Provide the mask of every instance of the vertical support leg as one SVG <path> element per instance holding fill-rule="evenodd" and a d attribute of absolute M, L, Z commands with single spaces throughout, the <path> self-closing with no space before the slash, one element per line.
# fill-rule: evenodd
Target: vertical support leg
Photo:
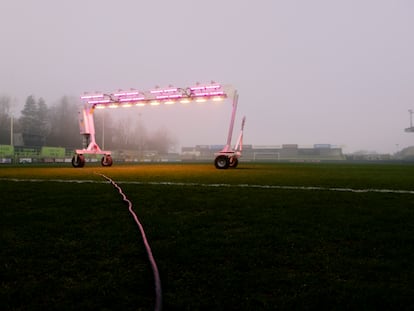
<path fill-rule="evenodd" d="M 234 93 L 232 109 L 232 113 L 231 116 L 229 129 L 228 134 L 227 141 L 226 145 L 222 151 L 223 152 L 228 152 L 232 150 L 231 146 L 231 142 L 233 133 L 235 118 L 237 109 L 238 99 L 238 94 L 236 90 L 235 89 Z"/>

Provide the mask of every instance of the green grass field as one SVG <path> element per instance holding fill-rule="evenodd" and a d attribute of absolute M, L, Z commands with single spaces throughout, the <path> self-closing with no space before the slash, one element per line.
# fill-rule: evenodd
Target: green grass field
<path fill-rule="evenodd" d="M 160 272 L 163 291 L 163 310 L 172 310 L 410 310 L 414 309 L 414 164 L 263 164 L 241 163 L 238 169 L 216 170 L 213 164 L 171 164 L 115 165 L 111 168 L 89 165 L 81 169 L 58 166 L 0 166 L 0 217 L 1 225 L 0 246 L 0 310 L 152 310 L 154 306 L 154 285 L 152 273 L 139 231 L 118 192 L 98 174 L 102 173 L 119 183 L 130 200 L 144 227 Z M 406 190 L 406 192 L 352 192 L 348 189 Z M 90 181 L 76 184 L 74 180 Z"/>

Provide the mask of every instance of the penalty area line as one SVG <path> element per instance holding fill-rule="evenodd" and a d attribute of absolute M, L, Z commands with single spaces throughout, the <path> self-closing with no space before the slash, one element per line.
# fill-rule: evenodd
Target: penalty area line
<path fill-rule="evenodd" d="M 310 186 L 294 186 L 272 185 L 248 184 L 233 184 L 217 183 L 211 184 L 186 182 L 171 182 L 167 181 L 153 182 L 127 181 L 117 181 L 118 184 L 152 185 L 154 185 L 197 187 L 212 187 L 217 188 L 221 187 L 234 188 L 246 188 L 267 189 L 290 190 L 317 191 L 333 191 L 340 192 L 363 193 L 378 193 L 401 194 L 407 194 L 414 195 L 414 190 L 384 189 L 377 189 L 373 188 L 361 189 L 334 187 Z M 91 180 L 57 179 L 29 179 L 7 178 L 0 178 L 0 181 L 21 182 L 46 182 L 69 183 L 77 183 L 81 184 L 86 183 L 91 183 L 104 184 L 108 183 L 107 181 Z"/>

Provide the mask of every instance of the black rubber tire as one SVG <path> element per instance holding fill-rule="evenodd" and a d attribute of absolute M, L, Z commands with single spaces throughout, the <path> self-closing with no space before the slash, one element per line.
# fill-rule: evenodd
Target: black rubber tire
<path fill-rule="evenodd" d="M 230 157 L 229 163 L 229 167 L 232 168 L 236 168 L 238 165 L 238 158 L 234 157 L 232 157 L 231 159 Z"/>
<path fill-rule="evenodd" d="M 80 154 L 78 155 L 74 155 L 72 159 L 72 166 L 76 168 L 79 168 L 84 167 L 85 163 L 85 159 L 84 155 Z"/>
<path fill-rule="evenodd" d="M 106 155 L 102 157 L 101 161 L 101 165 L 105 167 L 109 167 L 112 166 L 113 162 L 111 155 Z"/>
<path fill-rule="evenodd" d="M 219 169 L 227 169 L 229 167 L 230 163 L 230 161 L 228 157 L 224 155 L 221 155 L 216 157 L 214 163 L 216 168 Z"/>

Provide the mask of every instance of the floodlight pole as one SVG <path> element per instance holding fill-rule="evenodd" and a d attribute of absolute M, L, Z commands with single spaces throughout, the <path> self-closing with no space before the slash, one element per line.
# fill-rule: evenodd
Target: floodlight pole
<path fill-rule="evenodd" d="M 412 109 L 409 109 L 408 111 L 410 115 L 410 127 L 405 129 L 405 132 L 414 132 L 413 122 L 412 120 L 412 116 L 414 112 Z"/>
<path fill-rule="evenodd" d="M 10 145 L 13 146 L 14 144 L 14 139 L 13 134 L 14 128 L 13 130 L 14 123 L 13 125 L 14 121 L 13 114 L 11 114 L 10 129 Z"/>

